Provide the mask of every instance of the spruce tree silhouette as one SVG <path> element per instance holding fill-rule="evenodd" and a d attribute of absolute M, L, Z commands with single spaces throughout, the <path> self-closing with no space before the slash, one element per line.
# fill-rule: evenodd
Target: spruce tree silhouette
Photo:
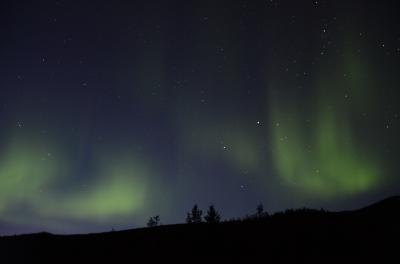
<path fill-rule="evenodd" d="M 160 218 L 157 214 L 157 216 L 151 217 L 150 218 L 147 224 L 147 227 L 154 227 L 159 225 L 160 223 Z"/>
<path fill-rule="evenodd" d="M 261 217 L 263 216 L 264 212 L 263 204 L 261 203 L 257 206 L 256 211 L 256 217 L 260 218 Z"/>
<path fill-rule="evenodd" d="M 270 216 L 269 215 L 268 212 L 264 211 L 264 208 L 262 203 L 261 203 L 257 206 L 256 211 L 255 218 L 257 219 L 258 217 L 258 219 L 262 218 L 266 218 Z"/>
<path fill-rule="evenodd" d="M 202 210 L 199 209 L 197 205 L 198 204 L 195 204 L 192 209 L 190 213 L 189 211 L 187 214 L 186 222 L 190 224 L 191 223 L 201 223 L 202 221 Z"/>
<path fill-rule="evenodd" d="M 204 217 L 207 223 L 216 223 L 220 222 L 220 215 L 216 210 L 213 205 L 211 205 L 208 210 L 207 213 L 208 214 Z"/>

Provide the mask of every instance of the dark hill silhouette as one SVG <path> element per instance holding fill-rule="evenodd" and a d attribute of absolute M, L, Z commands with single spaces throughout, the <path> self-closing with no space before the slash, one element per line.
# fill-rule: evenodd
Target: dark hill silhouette
<path fill-rule="evenodd" d="M 400 196 L 393 196 L 388 198 L 361 209 L 357 210 L 358 212 L 362 212 L 378 214 L 387 214 L 396 215 L 398 216 L 400 212 Z"/>
<path fill-rule="evenodd" d="M 307 209 L 291 210 L 264 217 L 251 217 L 244 219 L 211 224 L 204 223 L 171 225 L 95 234 L 62 236 L 45 233 L 4 237 L 0 237 L 0 263 L 13 263 L 18 262 L 31 263 L 35 261 L 50 263 L 68 262 L 75 263 L 89 263 L 109 261 L 113 263 L 158 262 L 167 263 L 171 262 L 200 263 L 249 263 L 253 261 L 268 263 L 382 263 L 392 257 L 397 257 L 400 234 L 399 220 L 400 201 L 399 197 L 393 197 L 358 210 L 345 212 L 331 212 Z"/>

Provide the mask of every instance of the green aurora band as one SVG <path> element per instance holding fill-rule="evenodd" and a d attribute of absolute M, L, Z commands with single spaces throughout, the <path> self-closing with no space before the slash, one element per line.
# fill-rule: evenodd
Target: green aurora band
<path fill-rule="evenodd" d="M 64 228 L 70 221 L 85 221 L 95 223 L 103 223 L 111 219 L 135 216 L 141 210 L 147 201 L 148 183 L 155 170 L 150 171 L 143 161 L 132 153 L 119 153 L 115 150 L 111 154 L 104 149 L 95 153 L 93 173 L 97 176 L 89 180 L 87 186 L 77 186 L 69 182 L 70 175 L 74 172 L 70 159 L 62 154 L 62 148 L 42 139 L 38 139 L 25 135 L 14 135 L 13 140 L 3 149 L 0 161 L 0 220 L 20 224 L 26 224 L 57 228 Z M 31 219 L 20 218 L 20 213 L 13 210 L 16 205 L 22 206 L 27 213 L 31 214 Z M 59 191 L 60 186 L 63 186 L 63 191 Z"/>
<path fill-rule="evenodd" d="M 366 144 L 360 138 L 355 136 L 353 120 L 356 115 L 361 116 L 363 109 L 370 110 L 371 80 L 366 80 L 368 73 L 368 68 L 366 63 L 356 56 L 347 55 L 344 62 L 339 62 L 336 66 L 337 71 L 320 73 L 321 80 L 316 83 L 315 97 L 302 103 L 310 106 L 306 114 L 303 109 L 308 106 L 296 107 L 295 103 L 286 102 L 273 95 L 270 112 L 272 122 L 270 130 L 274 163 L 279 176 L 294 190 L 309 196 L 328 199 L 359 194 L 376 188 L 380 182 L 381 166 L 371 150 L 365 148 Z"/>

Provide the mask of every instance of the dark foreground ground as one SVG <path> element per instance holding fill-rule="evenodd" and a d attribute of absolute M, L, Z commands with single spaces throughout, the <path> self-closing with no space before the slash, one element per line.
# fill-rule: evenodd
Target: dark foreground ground
<path fill-rule="evenodd" d="M 400 263 L 400 197 L 392 197 L 376 204 L 356 211 L 335 213 L 311 210 L 295 210 L 260 219 L 249 219 L 241 221 L 234 221 L 211 225 L 207 224 L 173 225 L 98 234 L 61 236 L 43 233 L 30 235 L 6 237 L 0 237 L 0 263 L 114 263 L 234 263 L 369 263 Z"/>

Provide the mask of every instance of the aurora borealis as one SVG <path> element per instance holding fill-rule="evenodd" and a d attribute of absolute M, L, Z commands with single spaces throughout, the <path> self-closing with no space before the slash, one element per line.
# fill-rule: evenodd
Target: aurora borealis
<path fill-rule="evenodd" d="M 271 124 L 272 136 L 275 152 L 275 163 L 278 169 L 278 173 L 302 191 L 308 192 L 312 191 L 314 195 L 329 196 L 347 195 L 370 190 L 379 186 L 382 170 L 378 161 L 373 158 L 375 151 L 364 147 L 367 143 L 361 138 L 355 138 L 352 124 L 356 116 L 364 115 L 362 111 L 368 107 L 370 111 L 376 111 L 368 103 L 372 76 L 368 76 L 366 69 L 368 65 L 367 61 L 360 62 L 362 55 L 349 55 L 345 53 L 338 63 L 333 62 L 327 71 L 322 64 L 318 71 L 314 87 L 313 103 L 305 99 L 301 102 L 286 104 L 271 96 L 273 101 L 279 101 L 278 106 L 271 102 L 272 120 L 278 120 Z M 305 112 L 309 119 L 301 120 Z M 318 80 L 320 74 L 324 77 Z"/>
<path fill-rule="evenodd" d="M 2 39 L 0 49 L 0 235 L 44 231 L 59 233 L 83 233 L 144 226 L 150 216 L 159 215 L 164 224 L 184 222 L 186 211 L 196 202 L 202 208 L 214 203 L 224 218 L 237 217 L 253 212 L 260 201 L 269 212 L 290 208 L 306 206 L 336 210 L 356 208 L 375 200 L 400 193 L 400 182 L 397 176 L 400 120 L 399 91 L 400 34 L 397 1 L 357 1 L 222 0 L 218 1 L 146 1 L 81 3 L 77 1 L 40 1 L 36 3 L 4 1 L 0 4 Z"/>

